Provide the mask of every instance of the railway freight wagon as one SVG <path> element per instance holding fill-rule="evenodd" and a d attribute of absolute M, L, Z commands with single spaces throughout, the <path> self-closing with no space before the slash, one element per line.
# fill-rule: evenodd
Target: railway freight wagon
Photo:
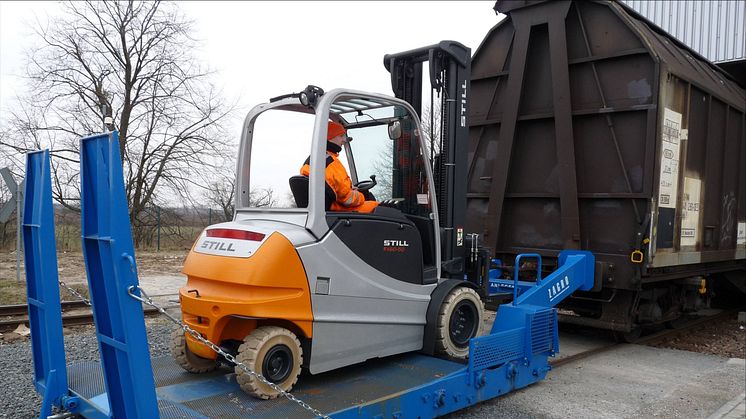
<path fill-rule="evenodd" d="M 588 249 L 597 256 L 594 292 L 576 293 L 564 307 L 570 310 L 563 320 L 614 330 L 632 339 L 644 324 L 668 322 L 706 302 L 711 282 L 721 279 L 744 283 L 746 260 L 746 130 L 744 89 L 726 74 L 638 14 L 616 2 L 497 1 L 495 9 L 508 15 L 489 32 L 472 59 L 468 185 L 467 231 L 482 233 L 486 243 L 507 266 L 519 252 L 537 252 L 543 256 L 544 270 L 551 270 L 560 249 Z"/>

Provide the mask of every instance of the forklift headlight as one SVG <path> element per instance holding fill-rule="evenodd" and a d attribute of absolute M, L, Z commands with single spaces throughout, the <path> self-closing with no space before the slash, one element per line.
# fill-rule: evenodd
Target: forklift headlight
<path fill-rule="evenodd" d="M 302 105 L 309 107 L 315 107 L 319 97 L 323 96 L 324 92 L 320 87 L 312 85 L 308 85 L 302 92 L 297 95 Z"/>
<path fill-rule="evenodd" d="M 307 106 L 311 105 L 310 104 L 310 100 L 308 95 L 307 92 L 304 91 L 299 94 L 299 99 L 302 105 Z"/>

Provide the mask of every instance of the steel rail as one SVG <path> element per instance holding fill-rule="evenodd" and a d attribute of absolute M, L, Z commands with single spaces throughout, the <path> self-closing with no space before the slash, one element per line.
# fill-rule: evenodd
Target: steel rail
<path fill-rule="evenodd" d="M 84 313 L 63 314 L 62 318 L 63 326 L 71 326 L 93 324 L 94 320 L 92 311 L 88 311 Z M 0 332 L 4 333 L 13 331 L 21 324 L 28 325 L 28 318 L 24 316 L 4 320 L 0 320 Z M 143 311 L 146 316 L 153 316 L 159 313 L 158 310 L 150 307 L 144 307 Z M 167 309 L 178 308 L 178 305 L 166 306 Z"/>
<path fill-rule="evenodd" d="M 28 316 L 28 304 L 15 304 L 13 305 L 0 305 L 0 317 L 9 316 Z M 62 311 L 82 308 L 86 308 L 87 304 L 81 300 L 77 300 L 73 301 L 61 301 Z"/>
<path fill-rule="evenodd" d="M 668 329 L 657 332 L 641 337 L 631 344 L 643 344 L 647 345 L 659 342 L 668 337 L 673 337 L 690 330 L 695 327 L 718 320 L 722 319 L 733 313 L 739 311 L 736 309 L 726 309 L 719 313 L 713 315 L 690 320 L 679 327 L 672 329 Z M 549 360 L 552 367 L 557 367 L 601 353 L 612 350 L 624 342 L 610 342 L 609 344 L 560 359 Z"/>
<path fill-rule="evenodd" d="M 11 305 L 0 305 L 0 318 L 14 316 L 28 316 L 28 304 L 13 304 Z M 74 300 L 72 301 L 62 301 L 61 304 L 62 311 L 87 308 L 88 304 L 82 300 Z M 161 297 L 178 296 L 178 294 L 156 294 L 150 297 Z"/>

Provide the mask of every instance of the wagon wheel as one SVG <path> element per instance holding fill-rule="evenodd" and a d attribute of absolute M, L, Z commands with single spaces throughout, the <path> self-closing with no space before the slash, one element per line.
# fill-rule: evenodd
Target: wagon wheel
<path fill-rule="evenodd" d="M 251 370 L 260 374 L 269 381 L 277 385 L 284 391 L 290 391 L 298 379 L 303 361 L 300 343 L 295 334 L 286 329 L 274 326 L 264 326 L 256 329 L 249 334 L 239 348 L 236 360 L 245 365 Z M 236 365 L 235 370 L 237 381 L 242 389 L 247 393 L 258 398 L 265 399 L 275 398 L 281 394 Z"/>
<path fill-rule="evenodd" d="M 614 335 L 615 339 L 619 342 L 630 343 L 634 343 L 638 341 L 641 336 L 642 332 L 642 328 L 638 325 L 634 325 L 629 332 L 615 332 Z"/>
<path fill-rule="evenodd" d="M 210 359 L 203 358 L 191 352 L 186 345 L 185 334 L 182 329 L 176 329 L 171 333 L 170 346 L 170 352 L 177 364 L 187 371 L 193 373 L 204 373 L 212 371 L 216 369 L 218 365 L 218 361 Z"/>
<path fill-rule="evenodd" d="M 481 335 L 485 315 L 483 303 L 478 295 L 473 289 L 465 287 L 458 287 L 450 292 L 441 306 L 438 318 L 436 340 L 436 352 L 452 358 L 463 359 L 468 358 L 469 348 L 469 339 Z"/>

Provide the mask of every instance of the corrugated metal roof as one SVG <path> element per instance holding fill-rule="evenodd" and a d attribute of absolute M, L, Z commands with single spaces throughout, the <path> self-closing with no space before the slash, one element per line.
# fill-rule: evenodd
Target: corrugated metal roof
<path fill-rule="evenodd" d="M 681 1 L 655 0 L 619 0 L 633 9 L 714 63 L 746 59 L 746 0 L 703 0 Z"/>

